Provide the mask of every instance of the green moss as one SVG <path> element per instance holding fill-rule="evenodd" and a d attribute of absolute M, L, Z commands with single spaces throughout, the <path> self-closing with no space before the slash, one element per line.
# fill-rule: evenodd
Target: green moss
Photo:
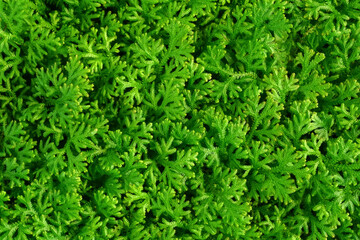
<path fill-rule="evenodd" d="M 359 199 L 360 167 L 360 97 L 360 5 L 359 1 L 337 0 L 328 1 L 316 0 L 227 0 L 217 1 L 129 0 L 125 1 L 101 0 L 0 0 L 0 239 L 8 240 L 17 239 L 205 239 L 360 239 Z"/>

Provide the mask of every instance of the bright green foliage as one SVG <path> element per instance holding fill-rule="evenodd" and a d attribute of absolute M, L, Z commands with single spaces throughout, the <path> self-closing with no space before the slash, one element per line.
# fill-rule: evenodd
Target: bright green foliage
<path fill-rule="evenodd" d="M 360 2 L 355 0 L 140 0 L 0 0 L 0 239 L 9 240 L 44 239 L 74 240 L 199 239 L 360 239 L 360 57 Z"/>

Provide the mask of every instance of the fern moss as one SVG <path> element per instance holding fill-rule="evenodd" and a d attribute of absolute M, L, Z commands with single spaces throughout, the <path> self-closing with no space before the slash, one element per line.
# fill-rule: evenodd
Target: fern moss
<path fill-rule="evenodd" d="M 360 239 L 359 197 L 360 169 L 360 81 L 360 5 L 359 1 L 339 0 L 326 1 L 318 0 L 188 0 L 184 1 L 166 0 L 0 0 L 0 239 L 70 239 L 219 239 Z"/>

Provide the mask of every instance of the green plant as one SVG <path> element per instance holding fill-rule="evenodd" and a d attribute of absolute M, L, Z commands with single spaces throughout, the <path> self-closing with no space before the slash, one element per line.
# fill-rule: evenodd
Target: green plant
<path fill-rule="evenodd" d="M 360 97 L 360 44 L 360 2 L 345 0 L 254 0 L 188 0 L 184 1 L 166 0 L 0 0 L 0 239 L 250 239 L 360 239 L 360 206 L 358 185 L 360 181 Z"/>

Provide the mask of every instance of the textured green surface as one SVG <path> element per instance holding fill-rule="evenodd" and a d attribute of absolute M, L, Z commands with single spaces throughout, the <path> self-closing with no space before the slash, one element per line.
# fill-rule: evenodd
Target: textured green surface
<path fill-rule="evenodd" d="M 121 1 L 95 0 L 0 0 L 0 239 L 70 239 L 229 239 L 359 239 L 360 215 L 359 199 L 360 165 L 360 83 L 360 2 L 356 0 L 247 0 L 222 0 L 218 1 L 196 0 L 177 1 L 167 0 Z"/>

